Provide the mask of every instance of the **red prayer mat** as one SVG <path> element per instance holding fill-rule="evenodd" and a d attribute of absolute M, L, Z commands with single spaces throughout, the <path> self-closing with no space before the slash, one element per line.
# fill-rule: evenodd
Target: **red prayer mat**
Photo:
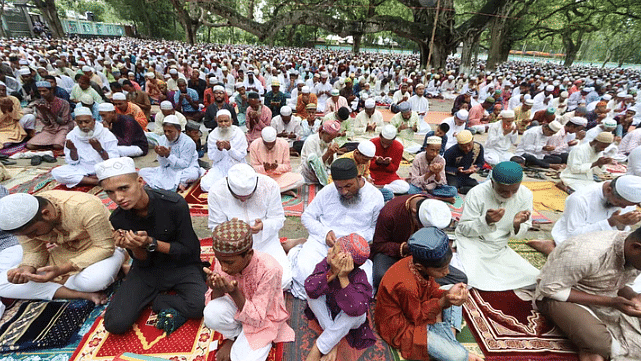
<path fill-rule="evenodd" d="M 293 216 L 300 217 L 303 213 L 306 208 L 312 201 L 315 197 L 319 189 L 319 185 L 309 185 L 305 184 L 296 189 L 296 198 L 288 195 L 281 195 L 281 199 L 285 214 L 285 216 Z"/>
<path fill-rule="evenodd" d="M 189 206 L 191 216 L 208 216 L 208 194 L 201 189 L 200 184 L 200 179 L 193 183 L 188 189 L 183 192 L 178 192 L 183 196 L 187 202 Z"/>
<path fill-rule="evenodd" d="M 533 310 L 531 302 L 521 300 L 513 291 L 493 292 L 486 292 L 473 289 L 470 293 L 470 298 L 464 305 L 464 315 L 471 331 L 484 354 L 486 361 L 572 361 L 578 360 L 574 347 L 571 343 L 554 324 L 537 311 Z"/>

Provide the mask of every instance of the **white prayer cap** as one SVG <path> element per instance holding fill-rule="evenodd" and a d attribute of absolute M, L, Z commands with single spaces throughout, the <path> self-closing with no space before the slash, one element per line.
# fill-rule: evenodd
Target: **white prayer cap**
<path fill-rule="evenodd" d="M 419 219 L 423 227 L 435 227 L 441 229 L 448 227 L 451 221 L 451 211 L 448 205 L 442 201 L 434 199 L 427 199 L 422 202 L 418 211 Z"/>
<path fill-rule="evenodd" d="M 20 59 L 19 61 L 19 65 L 28 65 L 29 63 L 29 61 L 25 59 Z"/>
<path fill-rule="evenodd" d="M 535 102 L 531 99 L 525 99 L 524 102 L 525 105 L 532 106 L 534 103 Z"/>
<path fill-rule="evenodd" d="M 569 97 L 569 93 L 566 91 L 564 91 L 560 93 L 560 97 L 567 98 Z"/>
<path fill-rule="evenodd" d="M 469 116 L 469 112 L 463 108 L 456 113 L 456 117 L 464 121 L 467 121 Z"/>
<path fill-rule="evenodd" d="M 607 118 L 602 121 L 602 123 L 603 127 L 608 128 L 616 128 L 617 126 L 617 122 L 615 119 L 611 118 Z"/>
<path fill-rule="evenodd" d="M 146 77 L 154 79 L 155 77 L 155 73 L 151 72 L 147 72 L 145 75 Z"/>
<path fill-rule="evenodd" d="M 624 92 L 619 92 L 617 95 L 617 97 L 621 98 L 625 98 L 627 94 Z"/>
<path fill-rule="evenodd" d="M 333 96 L 339 96 L 340 94 L 339 90 L 335 88 L 333 89 L 332 89 L 330 94 Z"/>
<path fill-rule="evenodd" d="M 500 114 L 502 118 L 515 118 L 515 112 L 512 110 L 502 110 Z"/>
<path fill-rule="evenodd" d="M 288 106 L 282 106 L 280 110 L 280 114 L 284 116 L 288 116 L 292 114 L 292 108 Z"/>
<path fill-rule="evenodd" d="M 136 173 L 136 169 L 135 164 L 133 159 L 129 157 L 121 157 L 117 158 L 111 158 L 105 161 L 99 163 L 94 166 L 95 173 L 99 181 L 116 176 L 128 174 Z"/>
<path fill-rule="evenodd" d="M 582 117 L 571 117 L 569 121 L 574 124 L 576 125 L 583 126 L 587 126 L 588 121 L 587 120 L 586 118 Z"/>
<path fill-rule="evenodd" d="M 228 68 L 226 66 L 222 66 L 221 69 L 223 71 L 228 71 Z"/>
<path fill-rule="evenodd" d="M 236 82 L 238 83 L 235 83 L 235 89 L 238 89 L 244 87 L 244 84 L 240 82 Z"/>
<path fill-rule="evenodd" d="M 637 204 L 641 203 L 641 177 L 633 175 L 625 175 L 616 179 L 615 186 L 616 193 L 629 202 L 635 203 Z M 0 202 L 4 201 L 3 198 Z M 0 206 L 0 210 L 2 209 Z"/>
<path fill-rule="evenodd" d="M 178 73 L 177 69 L 173 68 L 169 70 L 169 74 L 178 74 Z"/>
<path fill-rule="evenodd" d="M 301 89 L 301 93 L 305 94 L 309 94 L 310 93 L 310 89 L 309 86 L 305 86 Z"/>
<path fill-rule="evenodd" d="M 18 193 L 8 195 L 0 199 L 0 228 L 4 231 L 11 231 L 19 229 L 30 222 L 36 215 L 39 209 L 39 203 L 36 197 L 27 193 Z"/>
<path fill-rule="evenodd" d="M 160 103 L 160 109 L 163 110 L 170 110 L 174 109 L 172 103 L 169 101 L 165 100 Z"/>
<path fill-rule="evenodd" d="M 115 108 L 113 104 L 108 102 L 105 102 L 98 105 L 98 111 L 101 112 L 106 112 L 115 111 Z"/>
<path fill-rule="evenodd" d="M 369 108 L 370 109 L 375 107 L 376 105 L 376 103 L 374 99 L 372 98 L 370 98 L 366 100 L 364 104 L 365 108 Z"/>
<path fill-rule="evenodd" d="M 216 84 L 218 82 L 216 77 L 210 77 L 208 82 L 210 83 L 208 84 Z"/>
<path fill-rule="evenodd" d="M 442 143 L 442 138 L 437 136 L 429 136 L 426 141 L 426 145 L 431 145 L 429 144 L 436 145 L 441 145 Z"/>
<path fill-rule="evenodd" d="M 92 96 L 88 94 L 84 94 L 80 96 L 80 102 L 87 105 L 92 105 L 94 104 L 94 100 Z"/>
<path fill-rule="evenodd" d="M 258 178 L 254 169 L 250 165 L 242 163 L 244 164 L 236 164 L 228 170 L 227 180 L 229 187 L 234 194 L 238 196 L 248 196 L 256 189 Z"/>
<path fill-rule="evenodd" d="M 610 101 L 612 98 L 613 97 L 609 94 L 605 94 L 602 98 L 602 100 L 606 101 Z"/>
<path fill-rule="evenodd" d="M 220 85 L 217 85 L 213 87 L 213 90 L 214 92 L 219 91 L 224 92 L 225 90 L 225 88 L 224 87 Z"/>
<path fill-rule="evenodd" d="M 263 128 L 261 132 L 261 136 L 264 142 L 270 143 L 276 141 L 277 136 L 277 132 L 274 127 L 268 126 L 264 128 Z"/>
<path fill-rule="evenodd" d="M 28 68 L 23 67 L 18 70 L 19 75 L 30 75 L 31 73 L 30 69 Z"/>
<path fill-rule="evenodd" d="M 91 72 L 92 70 L 92 68 L 86 65 L 82 67 L 82 71 L 85 72 Z"/>
<path fill-rule="evenodd" d="M 376 148 L 374 144 L 370 141 L 369 140 L 365 140 L 360 142 L 357 149 L 360 153 L 366 157 L 370 157 L 370 158 L 375 156 Z"/>
<path fill-rule="evenodd" d="M 557 133 L 562 127 L 561 123 L 555 120 L 549 123 L 549 128 L 555 133 Z"/>
<path fill-rule="evenodd" d="M 599 133 L 595 138 L 596 141 L 607 144 L 611 144 L 614 140 L 614 136 L 613 136 L 612 132 L 604 132 L 606 131 Z"/>
<path fill-rule="evenodd" d="M 383 128 L 381 132 L 381 136 L 386 139 L 388 140 L 392 140 L 396 137 L 397 133 L 397 129 L 391 124 L 386 124 Z"/>
<path fill-rule="evenodd" d="M 163 119 L 163 125 L 166 124 L 173 124 L 180 125 L 180 122 L 177 116 L 172 114 L 167 116 Z"/>
<path fill-rule="evenodd" d="M 115 100 L 123 101 L 126 100 L 126 97 L 124 93 L 120 92 L 117 92 L 113 94 L 112 99 Z"/>
<path fill-rule="evenodd" d="M 219 109 L 216 114 L 216 118 L 226 115 L 231 118 L 231 112 L 229 110 L 225 109 Z"/>
<path fill-rule="evenodd" d="M 545 91 L 552 92 L 550 91 L 554 91 L 554 86 L 552 85 L 547 85 L 545 89 Z"/>
<path fill-rule="evenodd" d="M 88 108 L 83 106 L 80 106 L 74 109 L 74 114 L 76 118 L 80 116 L 85 116 L 87 115 L 92 117 L 93 119 L 93 115 L 91 109 Z"/>

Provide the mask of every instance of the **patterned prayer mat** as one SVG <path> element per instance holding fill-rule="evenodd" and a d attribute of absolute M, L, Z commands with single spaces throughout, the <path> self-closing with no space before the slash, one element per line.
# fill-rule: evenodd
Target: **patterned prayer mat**
<path fill-rule="evenodd" d="M 296 191 L 296 198 L 289 195 L 281 195 L 281 199 L 285 213 L 285 216 L 292 216 L 301 217 L 305 209 L 311 202 L 315 197 L 317 193 L 320 189 L 320 185 L 308 185 L 306 184 L 299 187 Z"/>
<path fill-rule="evenodd" d="M 459 222 L 463 211 L 464 195 L 459 194 L 455 197 L 456 201 L 455 204 L 447 203 L 452 213 L 452 218 Z M 532 218 L 533 224 L 547 224 L 554 223 L 550 219 L 541 213 L 536 209 L 536 201 L 535 204 L 535 208 L 533 211 Z M 528 183 L 548 183 L 546 182 L 523 182 L 523 184 Z"/>
<path fill-rule="evenodd" d="M 0 352 L 9 352 L 39 349 L 48 349 L 62 347 L 68 344 L 73 335 L 79 330 L 95 306 L 92 302 L 84 300 L 76 300 L 72 301 L 18 301 L 13 306 L 6 310 L 2 318 L 2 325 L 0 329 Z"/>
<path fill-rule="evenodd" d="M 464 305 L 464 316 L 472 332 L 485 356 L 485 361 L 519 361 L 523 360 L 534 361 L 576 361 L 578 358 L 574 348 L 568 339 L 564 337 L 556 327 L 541 314 L 533 310 L 531 303 L 520 299 L 513 291 L 495 292 L 488 292 L 478 291 L 473 289 L 470 293 L 470 299 Z"/>
<path fill-rule="evenodd" d="M 187 202 L 189 206 L 191 216 L 208 216 L 208 194 L 201 189 L 200 184 L 200 179 L 191 185 L 188 189 L 183 192 L 178 192 L 183 196 Z"/>
<path fill-rule="evenodd" d="M 521 182 L 533 192 L 533 201 L 535 210 L 546 210 L 560 212 L 564 212 L 565 202 L 568 194 L 556 187 L 555 182 L 547 181 L 542 182 L 528 181 Z"/>
<path fill-rule="evenodd" d="M 306 305 L 305 301 L 293 297 L 290 293 L 286 293 L 285 297 L 287 305 L 287 309 L 290 313 L 290 319 L 289 324 L 295 330 L 296 336 L 295 342 L 285 344 L 284 349 L 285 361 L 296 361 L 305 360 L 315 341 L 321 333 L 321 329 L 316 321 L 310 321 L 305 317 L 304 312 Z M 383 361 L 394 360 L 394 359 L 387 344 L 375 333 L 377 337 L 377 342 L 372 346 L 365 350 L 356 350 L 350 347 L 343 338 L 339 344 L 339 348 L 337 361 L 371 361 L 369 360 Z M 373 304 L 370 308 L 370 313 L 369 322 L 373 327 L 373 317 L 372 310 L 374 309 Z"/>
<path fill-rule="evenodd" d="M 14 154 L 25 151 L 26 147 L 26 142 L 21 143 L 8 145 L 6 148 L 0 149 L 0 154 L 2 155 L 11 156 Z"/>

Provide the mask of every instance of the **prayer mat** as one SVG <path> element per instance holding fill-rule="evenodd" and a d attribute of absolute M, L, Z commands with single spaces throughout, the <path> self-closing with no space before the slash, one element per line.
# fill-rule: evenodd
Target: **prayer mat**
<path fill-rule="evenodd" d="M 526 181 L 521 183 L 533 192 L 533 206 L 535 210 L 548 210 L 559 212 L 564 212 L 565 202 L 568 194 L 556 187 L 555 182 L 547 181 L 538 182 L 532 181 Z"/>
<path fill-rule="evenodd" d="M 57 184 L 54 180 L 49 171 L 39 174 L 35 176 L 28 180 L 25 179 L 25 181 L 9 189 L 9 193 L 25 193 L 34 194 L 40 191 L 49 189 L 53 189 Z"/>
<path fill-rule="evenodd" d="M 26 350 L 56 348 L 65 346 L 71 338 L 81 327 L 95 306 L 93 302 L 82 300 L 75 300 L 71 301 L 19 301 L 6 311 L 2 318 L 4 322 L 0 328 L 0 352 L 9 352 Z"/>
<path fill-rule="evenodd" d="M 471 353 L 481 356 L 484 354 L 478 345 L 477 345 L 471 332 L 465 321 L 464 320 L 461 332 L 457 334 L 456 339 Z M 390 351 L 392 355 L 392 360 L 397 361 L 410 361 L 402 357 L 399 350 L 395 349 L 388 345 Z"/>
<path fill-rule="evenodd" d="M 306 208 L 312 201 L 321 187 L 318 185 L 313 184 L 311 185 L 305 184 L 296 189 L 296 197 L 292 197 L 291 195 L 281 195 L 281 199 L 285 214 L 285 216 L 290 216 L 301 217 L 303 213 Z"/>
<path fill-rule="evenodd" d="M 450 112 L 449 112 L 428 111 L 424 119 L 429 124 L 440 124 L 445 119 L 452 116 Z"/>
<path fill-rule="evenodd" d="M 85 185 L 81 185 L 71 188 L 67 188 L 66 186 L 53 182 L 57 185 L 52 189 L 57 190 L 61 190 L 82 192 L 94 195 L 101 199 L 102 203 L 111 211 L 115 210 L 117 208 L 117 204 L 110 199 L 102 187 L 98 186 Z"/>
<path fill-rule="evenodd" d="M 208 193 L 203 191 L 200 186 L 200 179 L 195 182 L 183 192 L 178 192 L 183 196 L 187 202 L 189 206 L 191 216 L 208 216 Z"/>
<path fill-rule="evenodd" d="M 571 342 L 562 335 L 559 329 L 538 312 L 532 309 L 531 302 L 521 300 L 513 291 L 493 292 L 485 292 L 471 289 L 469 299 L 464 305 L 464 316 L 472 332 L 485 356 L 485 361 L 519 361 L 523 360 L 534 361 L 575 361 L 579 359 Z"/>
<path fill-rule="evenodd" d="M 612 175 L 616 177 L 617 176 L 622 175 L 627 173 L 627 166 L 624 164 L 616 163 L 618 164 L 610 164 L 605 166 L 605 171 L 612 174 Z"/>
<path fill-rule="evenodd" d="M 2 155 L 11 156 L 14 154 L 25 151 L 26 147 L 26 142 L 22 142 L 24 143 L 12 144 L 2 149 L 0 149 L 0 154 Z"/>
<path fill-rule="evenodd" d="M 291 317 L 289 321 L 290 326 L 295 330 L 296 338 L 294 342 L 284 344 L 285 361 L 297 361 L 304 360 L 310 351 L 315 341 L 321 333 L 321 329 L 316 321 L 310 321 L 305 317 L 304 312 L 306 305 L 305 301 L 293 297 L 290 293 L 286 293 L 285 297 L 288 311 Z M 377 338 L 377 342 L 369 348 L 364 350 L 356 350 L 350 347 L 343 338 L 339 344 L 339 349 L 337 357 L 337 361 L 368 361 L 372 360 L 381 361 L 390 361 L 394 359 L 390 350 L 386 343 L 375 333 Z M 373 326 L 373 316 L 372 312 L 374 308 L 372 303 L 370 306 L 370 316 L 368 322 Z"/>

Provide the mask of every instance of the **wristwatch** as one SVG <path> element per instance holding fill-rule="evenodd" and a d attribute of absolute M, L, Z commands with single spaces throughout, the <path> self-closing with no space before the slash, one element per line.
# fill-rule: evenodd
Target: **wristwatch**
<path fill-rule="evenodd" d="M 146 250 L 151 253 L 151 252 L 155 252 L 157 248 L 158 244 L 157 240 L 153 237 L 151 237 L 151 243 L 147 245 Z"/>

